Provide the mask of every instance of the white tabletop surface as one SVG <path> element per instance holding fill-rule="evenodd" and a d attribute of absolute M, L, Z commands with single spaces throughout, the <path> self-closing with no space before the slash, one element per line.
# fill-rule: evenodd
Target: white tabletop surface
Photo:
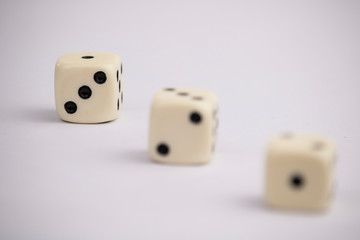
<path fill-rule="evenodd" d="M 0 67 L 1 71 L 0 104 L 0 239 L 271 239 L 360 239 L 360 189 L 359 185 L 360 153 L 360 1 L 96 1 L 8 1 L 0 2 Z M 271 210 L 263 204 L 264 153 L 268 141 L 272 136 L 285 131 L 317 133 L 331 137 L 338 143 L 339 159 L 336 168 L 337 187 L 335 201 L 327 213 L 299 213 Z M 212 163 L 204 166 L 171 166 L 152 163 L 146 153 L 150 101 L 159 88 L 180 86 L 207 89 L 217 94 L 220 102 L 220 121 L 218 147 Z M 112 52 L 120 55 L 124 63 L 124 106 L 121 117 L 113 122 L 95 125 L 72 124 L 63 122 L 56 115 L 54 97 L 54 68 L 56 59 L 63 54 L 76 51 L 97 51 Z"/>

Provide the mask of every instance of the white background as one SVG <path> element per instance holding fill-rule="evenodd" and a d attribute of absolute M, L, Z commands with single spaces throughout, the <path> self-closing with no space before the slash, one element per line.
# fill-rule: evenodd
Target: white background
<path fill-rule="evenodd" d="M 360 1 L 98 1 L 9 1 L 0 2 L 0 239 L 271 239 L 360 239 L 360 189 L 359 185 L 360 95 Z M 339 153 L 336 196 L 332 209 L 325 213 L 299 213 L 270 210 L 263 203 L 264 154 L 269 137 L 285 131 L 320 133 L 333 138 L 337 142 Z M 218 145 L 215 158 L 210 165 L 184 167 L 153 164 L 146 155 L 149 108 L 153 94 L 160 88 L 178 86 L 203 88 L 217 93 L 220 103 L 220 123 Z M 56 60 L 60 55 L 76 51 L 102 51 L 116 53 L 122 57 L 124 64 L 124 109 L 118 121 L 96 125 L 71 124 L 60 121 L 55 112 L 53 75 Z"/>

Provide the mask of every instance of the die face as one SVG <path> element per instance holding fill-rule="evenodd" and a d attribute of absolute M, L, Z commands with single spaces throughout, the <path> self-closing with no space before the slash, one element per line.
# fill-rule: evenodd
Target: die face
<path fill-rule="evenodd" d="M 152 159 L 157 162 L 175 164 L 200 164 L 209 162 L 211 159 L 215 136 L 214 134 L 215 128 L 214 110 L 216 101 L 216 97 L 211 93 L 204 91 L 192 89 L 179 88 L 172 90 L 161 90 L 154 97 L 151 109 L 149 141 L 149 154 Z"/>
<path fill-rule="evenodd" d="M 333 182 L 333 166 L 335 153 L 335 149 L 334 145 L 331 141 L 324 138 L 305 135 L 300 135 L 289 138 L 285 137 L 280 137 L 273 140 L 270 144 L 268 153 L 266 179 L 266 200 L 268 204 L 275 207 L 304 210 L 322 210 L 327 208 L 331 199 Z"/>
<path fill-rule="evenodd" d="M 97 123 L 109 121 L 116 119 L 120 112 L 122 104 L 121 98 L 122 92 L 122 84 L 121 63 L 120 59 L 117 55 L 105 53 L 73 53 L 62 56 L 58 59 L 55 70 L 55 99 L 57 111 L 61 119 L 71 122 L 84 123 Z"/>

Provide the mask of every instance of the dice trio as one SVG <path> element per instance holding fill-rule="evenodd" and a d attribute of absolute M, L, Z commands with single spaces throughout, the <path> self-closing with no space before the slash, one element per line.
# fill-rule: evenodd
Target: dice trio
<path fill-rule="evenodd" d="M 189 165 L 194 164 L 205 164 L 211 161 L 215 148 L 218 125 L 218 104 L 216 95 L 205 90 L 185 88 L 166 88 L 158 91 L 155 95 L 151 104 L 148 145 L 148 153 L 153 162 Z M 270 141 L 267 154 L 265 180 L 265 200 L 270 207 L 300 210 L 324 210 L 329 206 L 333 192 L 334 164 L 336 156 L 335 144 L 329 139 L 317 136 L 307 135 L 287 134 L 276 137 Z M 90 52 L 80 52 L 63 55 L 57 60 L 55 71 L 55 98 L 57 113 L 63 121 L 78 123 L 100 123 L 115 120 L 119 116 L 123 100 L 122 77 L 122 63 L 119 56 L 110 53 Z"/>

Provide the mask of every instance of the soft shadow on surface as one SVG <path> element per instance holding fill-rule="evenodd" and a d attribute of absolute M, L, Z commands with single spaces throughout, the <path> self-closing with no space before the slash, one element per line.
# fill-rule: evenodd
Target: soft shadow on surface
<path fill-rule="evenodd" d="M 238 201 L 238 205 L 240 205 L 249 209 L 267 211 L 271 211 L 271 209 L 267 206 L 262 197 L 258 196 L 250 196 L 252 197 L 246 196 L 247 197 L 242 196 L 244 197 L 239 197 L 237 203 Z"/>
<path fill-rule="evenodd" d="M 20 114 L 22 118 L 24 121 L 39 122 L 58 123 L 62 122 L 58 116 L 55 110 L 51 109 L 28 109 L 26 110 L 21 112 Z"/>
<path fill-rule="evenodd" d="M 263 197 L 259 196 L 250 196 L 252 197 L 246 196 L 242 196 L 244 197 L 239 198 L 238 205 L 242 205 L 241 206 L 251 210 L 263 211 L 265 213 L 275 214 L 285 216 L 289 216 L 310 217 L 321 217 L 325 215 L 326 215 L 326 211 L 295 210 L 284 208 L 278 208 L 267 205 Z"/>
<path fill-rule="evenodd" d="M 55 109 L 26 109 L 28 110 L 23 110 L 19 113 L 15 115 L 25 121 L 35 122 L 39 122 L 46 123 L 44 122 L 53 123 L 66 123 L 70 124 L 89 125 L 110 124 L 114 122 L 115 122 L 115 120 L 105 121 L 107 122 L 93 123 L 83 123 L 71 122 L 60 119 Z"/>
<path fill-rule="evenodd" d="M 148 154 L 147 150 L 143 149 L 139 150 L 132 149 L 134 150 L 127 150 L 117 151 L 115 155 L 116 162 L 117 161 L 122 162 L 130 162 L 138 164 L 150 164 L 154 166 L 167 167 L 191 168 L 205 166 L 209 165 L 207 164 L 184 164 L 164 163 L 158 162 L 151 160 L 151 159 Z"/>
<path fill-rule="evenodd" d="M 119 152 L 117 152 L 116 157 L 115 159 L 119 161 L 120 162 L 129 162 L 137 164 L 153 164 L 151 160 L 148 156 L 148 154 L 146 150 L 138 150 L 132 149 L 134 150 L 123 150 Z"/>

